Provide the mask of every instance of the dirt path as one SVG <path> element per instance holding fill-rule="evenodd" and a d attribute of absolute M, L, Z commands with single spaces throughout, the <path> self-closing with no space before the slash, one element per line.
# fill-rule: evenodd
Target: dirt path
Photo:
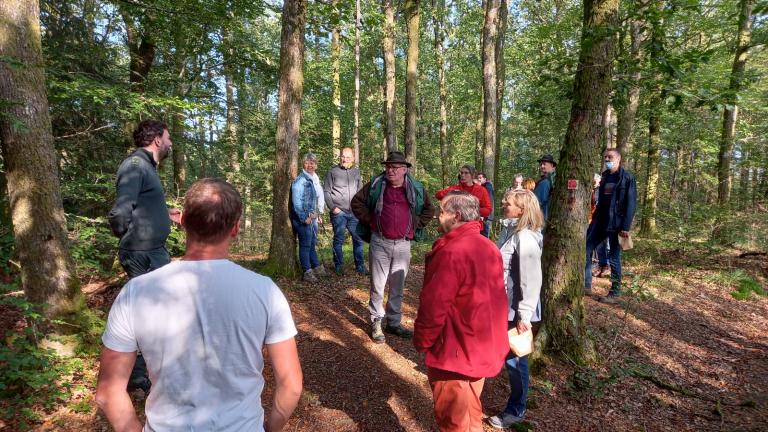
<path fill-rule="evenodd" d="M 637 254 L 627 267 L 642 283 L 641 296 L 628 296 L 625 306 L 608 306 L 586 298 L 587 320 L 603 363 L 599 367 L 577 369 L 562 363 L 538 364 L 532 376 L 526 427 L 541 431 L 684 431 L 689 430 L 768 431 L 768 298 L 739 302 L 730 296 L 731 287 L 713 282 L 713 277 L 722 267 L 722 257 L 708 258 L 675 257 L 673 252 L 658 251 L 650 260 L 647 253 Z M 305 379 L 305 393 L 286 430 L 314 432 L 375 431 L 433 431 L 432 402 L 421 357 L 409 342 L 389 335 L 386 344 L 376 345 L 368 339 L 368 282 L 366 277 L 333 275 L 315 285 L 278 279 L 289 299 L 299 331 L 298 343 Z M 91 397 L 89 409 L 77 414 L 69 406 L 47 416 L 34 430 L 109 430 L 105 420 L 97 413 Z M 486 382 L 482 398 L 485 415 L 495 415 L 506 403 L 508 387 L 504 372 Z M 412 328 L 424 268 L 415 263 L 410 272 L 403 309 L 405 326 Z M 91 305 L 106 308 L 120 287 L 92 288 Z M 766 286 L 768 263 L 757 260 L 743 263 Z M 597 279 L 595 290 L 597 294 L 606 292 L 607 280 Z M 272 390 L 268 383 L 263 400 L 269 405 Z M 82 400 L 88 401 L 88 385 Z M 15 430 L 2 424 L 0 430 Z M 265 371 L 269 383 L 271 370 Z"/>

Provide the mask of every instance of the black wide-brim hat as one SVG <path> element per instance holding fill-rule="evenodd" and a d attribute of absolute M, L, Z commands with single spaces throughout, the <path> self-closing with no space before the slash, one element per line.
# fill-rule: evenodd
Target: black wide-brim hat
<path fill-rule="evenodd" d="M 405 156 L 402 152 L 394 151 L 388 153 L 388 158 L 380 163 L 384 165 L 389 164 L 403 164 L 410 168 L 413 165 L 407 161 Z"/>
<path fill-rule="evenodd" d="M 537 162 L 539 162 L 540 163 L 545 161 L 548 162 L 552 163 L 556 168 L 557 164 L 557 163 L 554 158 L 551 154 L 545 154 L 547 155 L 543 155 Z"/>

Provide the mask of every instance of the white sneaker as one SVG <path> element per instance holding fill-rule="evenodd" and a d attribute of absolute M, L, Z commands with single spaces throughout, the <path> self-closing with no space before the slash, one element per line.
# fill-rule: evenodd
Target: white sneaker
<path fill-rule="evenodd" d="M 488 423 L 493 427 L 499 429 L 504 429 L 509 428 L 513 425 L 519 423 L 523 421 L 523 417 L 519 417 L 509 413 L 503 412 L 499 414 L 488 418 Z"/>

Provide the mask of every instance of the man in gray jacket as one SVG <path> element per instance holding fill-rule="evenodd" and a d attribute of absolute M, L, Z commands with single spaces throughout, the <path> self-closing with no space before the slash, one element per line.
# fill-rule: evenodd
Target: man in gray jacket
<path fill-rule="evenodd" d="M 170 257 L 164 245 L 170 232 L 170 222 L 180 223 L 181 212 L 177 209 L 167 209 L 164 192 L 157 170 L 158 164 L 169 154 L 172 144 L 166 123 L 154 120 L 145 120 L 139 124 L 132 136 L 137 149 L 122 162 L 117 172 L 116 199 L 108 217 L 112 231 L 120 239 L 118 255 L 121 264 L 130 279 L 148 273 L 169 263 Z M 129 382 L 129 390 L 140 388 L 148 393 L 150 386 L 143 357 L 139 354 Z"/>
<path fill-rule="evenodd" d="M 365 274 L 366 270 L 364 261 L 363 242 L 356 232 L 358 220 L 352 212 L 350 204 L 353 197 L 362 187 L 359 169 L 354 166 L 355 160 L 353 150 L 349 147 L 342 149 L 340 164 L 333 167 L 327 174 L 323 186 L 326 205 L 330 211 L 330 217 L 334 233 L 333 246 L 333 251 L 335 270 L 337 274 L 343 274 L 343 245 L 346 239 L 346 230 L 352 236 L 353 249 L 356 271 L 361 274 Z"/>

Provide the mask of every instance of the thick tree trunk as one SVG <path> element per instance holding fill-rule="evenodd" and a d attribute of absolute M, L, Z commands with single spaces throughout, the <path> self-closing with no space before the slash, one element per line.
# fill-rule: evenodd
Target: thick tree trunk
<path fill-rule="evenodd" d="M 0 91 L 0 100 L 7 102 L 0 110 L 0 142 L 6 173 L 7 189 L 13 225 L 14 242 L 21 266 L 21 281 L 27 300 L 45 306 L 44 312 L 47 317 L 56 317 L 77 311 L 82 305 L 79 284 L 69 252 L 66 221 L 60 193 L 56 152 L 54 147 L 46 93 L 39 21 L 40 12 L 38 0 L 3 0 L 0 4 Z M 17 65 L 11 66 L 6 59 L 13 60 Z M 25 125 L 20 128 L 17 121 Z"/>
<path fill-rule="evenodd" d="M 405 0 L 405 7 L 408 43 L 406 59 L 406 86 L 405 121 L 405 152 L 407 160 L 415 165 L 416 161 L 418 114 L 418 69 L 420 25 L 420 16 L 419 12 L 420 0 Z"/>
<path fill-rule="evenodd" d="M 295 274 L 297 269 L 295 237 L 289 221 L 289 193 L 291 183 L 297 173 L 299 137 L 303 88 L 304 36 L 306 0 L 284 0 L 282 19 L 278 107 L 276 142 L 275 170 L 273 176 L 272 228 L 268 264 L 273 273 L 291 275 Z"/>
<path fill-rule="evenodd" d="M 439 127 L 439 140 L 441 160 L 441 179 L 443 188 L 448 185 L 448 160 L 447 129 L 447 93 L 445 83 L 444 41 L 445 0 L 432 0 L 433 16 L 433 24 L 435 39 L 435 54 L 437 66 L 438 80 L 440 122 Z"/>
<path fill-rule="evenodd" d="M 355 21 L 355 78 L 354 111 L 353 115 L 354 119 L 352 141 L 356 163 L 359 163 L 359 133 L 360 115 L 359 111 L 360 105 L 360 63 L 361 25 L 361 9 L 360 0 L 356 0 Z"/>
<path fill-rule="evenodd" d="M 497 142 L 497 86 L 496 63 L 496 43 L 498 27 L 499 0 L 486 0 L 485 16 L 483 30 L 483 52 L 482 56 L 483 72 L 483 94 L 484 100 L 483 123 L 483 165 L 482 169 L 490 182 L 496 181 L 493 177 L 495 170 L 495 149 Z"/>
<path fill-rule="evenodd" d="M 155 56 L 155 42 L 151 37 L 148 29 L 152 29 L 152 21 L 146 14 L 141 21 L 130 14 L 130 11 L 123 7 L 119 9 L 126 28 L 126 38 L 129 55 L 129 77 L 130 91 L 137 94 L 143 94 L 145 91 L 145 82 L 153 64 Z M 124 144 L 128 150 L 133 147 L 133 142 L 130 138 L 136 125 L 136 121 L 130 120 L 123 123 L 124 136 L 126 137 Z M 137 118 L 141 119 L 143 113 L 139 112 Z"/>
<path fill-rule="evenodd" d="M 642 31 L 643 23 L 640 17 L 645 12 L 645 3 L 643 1 L 636 3 L 638 7 L 635 18 L 629 21 L 630 31 L 630 50 L 629 59 L 625 65 L 625 71 L 628 75 L 629 83 L 625 104 L 618 113 L 617 118 L 617 127 L 616 146 L 622 154 L 623 162 L 625 166 L 629 166 L 632 149 L 632 143 L 631 138 L 639 105 L 640 97 L 640 87 L 642 54 L 641 47 L 643 42 Z"/>
<path fill-rule="evenodd" d="M 546 351 L 553 352 L 582 364 L 594 360 L 594 348 L 586 330 L 582 298 L 585 262 L 584 243 L 586 222 L 590 204 L 592 170 L 597 163 L 597 154 L 603 143 L 603 114 L 609 101 L 614 43 L 612 28 L 616 25 L 619 0 L 585 0 L 579 64 L 575 79 L 573 100 L 570 119 L 559 159 L 558 169 L 549 210 L 549 217 L 542 260 L 543 270 L 544 324 L 539 334 L 541 345 Z"/>
<path fill-rule="evenodd" d="M 723 209 L 727 207 L 730 199 L 731 185 L 731 163 L 733 156 L 734 139 L 738 117 L 737 98 L 744 85 L 744 74 L 746 63 L 749 58 L 752 26 L 752 11 L 756 0 L 741 0 L 739 4 L 740 10 L 738 32 L 728 91 L 725 98 L 725 108 L 723 114 L 723 124 L 718 159 L 718 205 Z"/>
<path fill-rule="evenodd" d="M 340 122 L 341 100 L 340 77 L 340 60 L 341 52 L 340 29 L 340 20 L 338 4 L 338 0 L 333 0 L 331 5 L 334 18 L 331 35 L 331 52 L 332 74 L 332 101 L 333 105 L 332 124 L 332 145 L 334 150 L 334 154 L 341 151 L 341 126 Z"/>
<path fill-rule="evenodd" d="M 384 129 L 387 151 L 395 151 L 398 149 L 397 142 L 396 109 L 395 102 L 396 89 L 395 74 L 395 56 L 394 52 L 395 44 L 395 35 L 394 12 L 393 0 L 382 0 L 382 6 L 385 19 L 383 34 L 383 49 L 385 86 Z"/>
<path fill-rule="evenodd" d="M 496 129 L 496 138 L 494 148 L 494 171 L 485 174 L 490 181 L 495 182 L 498 176 L 500 156 L 502 129 L 501 129 L 503 105 L 506 81 L 506 71 L 504 55 L 505 40 L 508 24 L 508 4 L 507 0 L 500 0 L 498 20 L 498 32 L 496 40 L 495 48 L 497 88 Z"/>

